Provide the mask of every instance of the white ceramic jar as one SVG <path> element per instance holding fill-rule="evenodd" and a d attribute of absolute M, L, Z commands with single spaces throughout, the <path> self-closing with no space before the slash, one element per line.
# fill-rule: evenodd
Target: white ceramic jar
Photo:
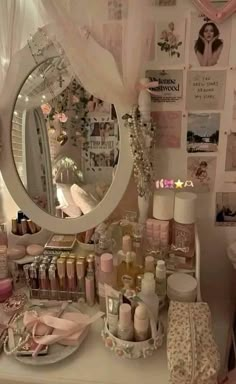
<path fill-rule="evenodd" d="M 174 273 L 168 277 L 167 282 L 167 295 L 170 300 L 184 302 L 194 302 L 196 301 L 197 293 L 197 280 L 193 277 L 192 276 L 185 273 Z"/>

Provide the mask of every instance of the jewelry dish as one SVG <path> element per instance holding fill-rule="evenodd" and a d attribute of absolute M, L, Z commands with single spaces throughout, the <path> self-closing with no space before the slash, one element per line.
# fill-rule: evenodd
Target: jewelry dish
<path fill-rule="evenodd" d="M 76 351 L 77 351 L 80 346 L 87 336 L 89 331 L 89 326 L 84 329 L 84 331 L 79 339 L 78 344 L 74 345 L 63 345 L 56 343 L 49 346 L 47 355 L 38 355 L 35 359 L 31 356 L 24 356 L 17 354 L 17 351 L 11 355 L 18 361 L 23 364 L 34 366 L 41 366 L 54 364 L 61 361 L 65 359 L 71 355 Z M 71 305 L 67 306 L 67 312 L 79 312 L 76 308 Z M 36 311 L 42 311 L 42 308 L 38 307 Z M 22 327 L 22 316 L 19 322 Z M 11 348 L 13 347 L 11 344 Z M 18 330 L 18 325 L 17 328 Z"/>

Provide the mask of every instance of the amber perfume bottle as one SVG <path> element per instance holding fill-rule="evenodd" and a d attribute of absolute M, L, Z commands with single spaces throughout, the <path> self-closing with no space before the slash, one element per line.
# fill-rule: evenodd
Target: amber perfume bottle
<path fill-rule="evenodd" d="M 137 268 L 135 260 L 136 256 L 135 252 L 131 251 L 126 253 L 124 258 L 118 267 L 118 288 L 121 289 L 125 287 L 131 288 L 129 289 L 135 288 L 137 274 L 140 273 L 138 268 Z"/>

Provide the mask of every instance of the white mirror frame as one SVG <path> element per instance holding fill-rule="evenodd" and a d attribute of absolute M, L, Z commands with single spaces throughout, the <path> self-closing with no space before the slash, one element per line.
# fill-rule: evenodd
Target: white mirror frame
<path fill-rule="evenodd" d="M 15 75 L 14 68 L 10 68 L 6 81 L 7 103 L 0 109 L 0 118 L 2 138 L 3 145 L 0 157 L 0 167 L 4 181 L 12 197 L 16 203 L 24 213 L 40 226 L 55 233 L 72 234 L 82 232 L 95 227 L 106 219 L 114 210 L 120 201 L 126 189 L 129 182 L 133 167 L 133 160 L 130 148 L 129 134 L 128 130 L 124 125 L 123 115 L 129 111 L 116 108 L 119 127 L 120 138 L 119 159 L 114 179 L 107 193 L 103 199 L 92 211 L 85 215 L 75 218 L 62 219 L 52 216 L 38 206 L 32 201 L 22 183 L 17 172 L 14 161 L 11 142 L 12 120 L 15 104 L 17 98 L 22 86 L 27 78 L 34 69 L 46 60 L 59 55 L 53 45 L 45 49 L 42 56 L 39 56 L 37 66 L 32 56 L 29 47 L 25 46 L 19 53 L 17 59 L 13 65 L 17 67 L 21 62 L 21 68 L 16 79 Z"/>

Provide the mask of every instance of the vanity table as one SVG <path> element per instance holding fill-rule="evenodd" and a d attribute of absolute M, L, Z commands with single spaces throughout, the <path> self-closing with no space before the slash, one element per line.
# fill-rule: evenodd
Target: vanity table
<path fill-rule="evenodd" d="M 78 350 L 78 351 L 62 362 L 48 366 L 37 367 L 21 364 L 12 358 L 7 356 L 2 353 L 0 357 L 0 383 L 5 384 L 95 384 L 140 384 L 138 383 L 152 384 L 157 381 L 163 384 L 168 384 L 168 376 L 166 352 L 165 344 L 150 357 L 146 359 L 139 359 L 135 360 L 121 359 L 104 347 L 100 334 L 102 324 L 101 320 L 93 324 L 87 338 Z"/>

